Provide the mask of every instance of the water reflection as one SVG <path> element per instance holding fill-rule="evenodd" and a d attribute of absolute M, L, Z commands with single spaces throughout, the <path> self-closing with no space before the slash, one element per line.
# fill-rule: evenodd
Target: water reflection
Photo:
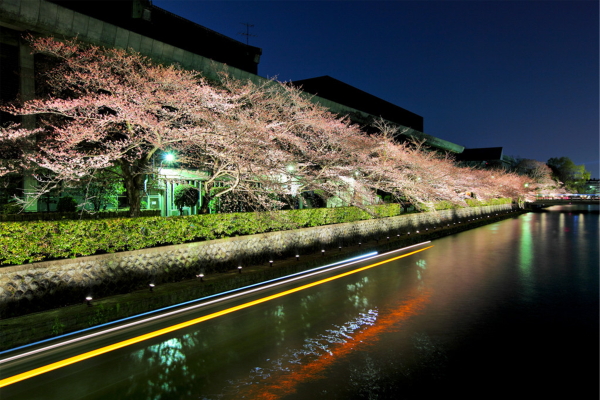
<path fill-rule="evenodd" d="M 19 395 L 5 398 L 170 399 L 360 399 L 433 398 L 459 392 L 466 398 L 481 398 L 473 382 L 510 397 L 516 393 L 548 397 L 562 387 L 568 395 L 573 386 L 597 381 L 597 370 L 585 366 L 597 363 L 598 315 L 598 212 L 572 210 L 532 213 L 437 240 L 432 250 L 326 284 L 224 316 L 175 333 L 48 374 L 39 388 L 27 381 Z"/>
<path fill-rule="evenodd" d="M 435 398 L 443 396 L 429 397 L 432 388 L 440 388 L 444 383 L 448 366 L 448 356 L 441 345 L 434 338 L 424 333 L 413 333 L 405 339 L 410 344 L 400 351 L 383 353 L 361 352 L 358 357 L 352 358 L 351 363 L 348 367 L 346 385 L 332 390 L 322 389 L 323 398 L 348 400 L 359 399 L 420 399 Z M 291 398 L 306 398 L 305 392 Z"/>
<path fill-rule="evenodd" d="M 534 255 L 533 247 L 532 228 L 533 221 L 532 214 L 525 214 L 520 219 L 520 225 L 521 229 L 519 245 L 519 261 L 520 283 L 522 287 L 522 295 L 524 299 L 532 299 L 534 296 L 534 282 L 532 282 L 533 277 L 532 262 Z"/>
<path fill-rule="evenodd" d="M 341 366 L 351 354 L 366 350 L 377 342 L 382 334 L 397 331 L 403 322 L 422 312 L 429 299 L 430 294 L 424 291 L 419 292 L 402 301 L 394 307 L 381 312 L 370 310 L 366 313 L 362 313 L 356 318 L 341 326 L 334 326 L 324 333 L 313 338 L 308 338 L 300 349 L 290 349 L 281 357 L 272 361 L 265 367 L 254 367 L 248 377 L 235 383 L 224 393 L 217 398 L 275 399 L 294 394 L 300 385 L 308 384 L 315 380 L 324 378 L 324 373 Z"/>
<path fill-rule="evenodd" d="M 369 282 L 369 278 L 366 276 L 357 282 L 346 285 L 348 292 L 348 299 L 352 305 L 358 309 L 362 307 L 367 308 L 369 305 L 369 300 L 367 296 L 362 293 L 363 289 L 367 286 Z"/>
<path fill-rule="evenodd" d="M 195 374 L 190 370 L 185 352 L 196 345 L 196 343 L 192 335 L 185 335 L 180 338 L 172 338 L 162 342 L 137 351 L 131 354 L 130 360 L 133 364 L 143 368 L 141 371 L 147 371 L 145 379 L 140 379 L 140 376 L 129 376 L 130 383 L 127 389 L 127 397 L 132 398 L 139 398 L 143 395 L 147 399 L 162 399 L 169 398 L 180 392 L 175 382 L 182 380 L 192 380 L 196 378 Z"/>
<path fill-rule="evenodd" d="M 417 279 L 420 283 L 424 283 L 422 281 L 423 279 L 422 274 L 422 270 L 425 270 L 426 268 L 427 263 L 426 260 L 422 259 L 421 259 L 416 262 L 416 266 L 419 268 L 416 271 L 417 275 Z"/>
<path fill-rule="evenodd" d="M 572 288 L 565 282 L 595 277 L 589 268 L 576 268 L 596 258 L 589 235 L 589 215 L 561 213 L 534 213 L 447 238 L 435 244 L 438 251 L 425 252 L 400 264 L 375 269 L 370 273 L 340 281 L 340 285 L 325 285 L 303 295 L 288 298 L 250 313 L 237 316 L 189 335 L 197 340 L 171 342 L 145 351 L 163 371 L 145 380 L 154 382 L 148 398 L 157 394 L 161 384 L 170 395 L 173 387 L 179 387 L 178 396 L 183 398 L 186 392 L 207 399 L 229 399 L 324 398 L 333 399 L 418 397 L 440 384 L 466 387 L 475 379 L 497 386 L 497 379 L 484 370 L 503 374 L 496 363 L 509 363 L 517 376 L 524 376 L 527 368 L 543 369 L 548 376 L 553 372 L 546 367 L 565 355 L 555 344 L 549 355 L 543 340 L 556 330 L 557 321 L 572 321 L 573 310 L 566 306 L 572 298 Z M 207 334 L 219 337 L 219 341 L 211 340 L 213 350 L 197 351 L 199 339 Z M 575 338 L 562 331 L 560 337 L 574 346 Z M 579 283 L 580 290 L 590 290 L 583 284 Z M 559 235 L 546 232 L 555 229 Z M 567 309 L 563 317 L 558 312 Z"/>
<path fill-rule="evenodd" d="M 339 285 L 323 285 L 297 295 L 278 299 L 270 304 L 262 304 L 228 317 L 206 322 L 140 348 L 129 352 L 129 359 L 125 364 L 128 372 L 122 371 L 129 381 L 125 392 L 131 398 L 163 399 L 197 397 L 208 399 L 235 398 L 258 398 L 257 384 L 265 394 L 274 391 L 293 392 L 295 386 L 314 378 L 358 346 L 364 346 L 393 323 L 416 314 L 424 302 L 424 294 L 406 296 L 397 290 L 405 286 L 409 290 L 418 273 L 418 282 L 422 283 L 421 271 L 425 270 L 426 260 L 406 261 L 403 267 L 383 267 L 373 273 L 348 277 Z M 379 322 L 378 303 L 395 293 L 393 304 L 398 304 L 399 310 L 386 311 L 387 317 Z M 415 263 L 418 267 L 408 268 Z"/>
<path fill-rule="evenodd" d="M 334 326 L 318 336 L 305 339 L 304 344 L 298 349 L 289 349 L 281 356 L 274 360 L 265 360 L 269 363 L 262 367 L 257 366 L 251 369 L 248 377 L 231 383 L 230 387 L 219 398 L 232 396 L 232 398 L 265 398 L 265 390 L 256 394 L 256 389 L 250 385 L 268 385 L 275 386 L 279 390 L 289 391 L 290 387 L 299 379 L 306 379 L 311 376 L 311 371 L 307 371 L 307 365 L 318 363 L 322 357 L 333 357 L 338 346 L 345 344 L 352 340 L 354 335 L 366 327 L 374 325 L 378 315 L 377 310 L 370 310 L 366 313 L 362 313 L 356 318 L 341 326 Z"/>

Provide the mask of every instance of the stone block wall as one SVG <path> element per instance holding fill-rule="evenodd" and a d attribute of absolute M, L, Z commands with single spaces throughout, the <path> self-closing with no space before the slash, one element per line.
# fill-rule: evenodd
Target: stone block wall
<path fill-rule="evenodd" d="M 511 205 L 499 205 L 403 215 L 387 218 L 269 233 L 137 250 L 133 251 L 35 263 L 0 268 L 0 315 L 4 317 L 12 315 L 15 308 L 26 307 L 31 302 L 39 302 L 43 299 L 44 304 L 54 307 L 79 301 L 88 295 L 99 297 L 126 292 L 145 287 L 151 282 L 158 284 L 194 278 L 200 272 L 207 274 L 234 269 L 239 265 L 253 265 L 295 255 L 356 244 L 360 242 L 398 234 L 405 235 L 416 230 L 447 226 L 475 218 L 513 210 Z"/>

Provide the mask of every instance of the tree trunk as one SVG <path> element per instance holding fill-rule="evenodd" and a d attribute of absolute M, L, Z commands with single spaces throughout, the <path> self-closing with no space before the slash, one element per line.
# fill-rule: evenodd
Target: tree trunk
<path fill-rule="evenodd" d="M 201 198 L 201 206 L 199 210 L 200 215 L 201 214 L 208 214 L 210 213 L 209 204 L 212 199 L 212 196 L 210 196 L 210 190 L 208 182 L 203 184 L 204 187 L 200 194 Z M 211 186 L 212 188 L 212 183 Z"/>
<path fill-rule="evenodd" d="M 132 164 L 125 160 L 120 160 L 119 162 L 123 176 L 123 184 L 126 190 L 129 207 L 129 217 L 139 217 L 141 212 L 141 203 L 144 179 L 143 168 L 147 162 L 141 160 Z"/>
<path fill-rule="evenodd" d="M 207 214 L 210 212 L 209 207 L 209 203 L 211 199 L 209 195 L 205 194 L 202 194 L 201 197 L 202 198 L 201 205 L 199 212 L 201 214 Z"/>

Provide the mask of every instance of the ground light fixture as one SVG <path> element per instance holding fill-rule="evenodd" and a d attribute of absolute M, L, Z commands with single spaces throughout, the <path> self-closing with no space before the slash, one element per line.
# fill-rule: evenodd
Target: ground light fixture
<path fill-rule="evenodd" d="M 241 274 L 242 272 L 242 266 L 238 266 L 237 268 L 239 273 Z"/>
<path fill-rule="evenodd" d="M 201 282 L 205 282 L 203 280 L 204 275 L 205 274 L 201 273 L 195 276 L 198 278 L 199 278 Z"/>
<path fill-rule="evenodd" d="M 92 303 L 91 302 L 93 298 L 91 297 L 93 296 L 88 296 L 85 298 L 87 306 L 92 306 Z"/>
<path fill-rule="evenodd" d="M 150 283 L 149 286 L 149 291 L 152 292 L 153 292 L 153 290 L 155 286 L 155 285 L 154 283 Z"/>

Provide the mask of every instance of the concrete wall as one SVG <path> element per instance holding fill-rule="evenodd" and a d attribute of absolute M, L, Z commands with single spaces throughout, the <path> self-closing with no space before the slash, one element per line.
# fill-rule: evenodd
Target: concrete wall
<path fill-rule="evenodd" d="M 420 229 L 439 227 L 511 210 L 511 205 L 456 209 L 429 213 L 409 214 L 388 218 L 253 235 L 101 255 L 43 262 L 0 268 L 0 316 L 12 315 L 14 310 L 21 307 L 29 308 L 28 303 L 42 301 L 47 305 L 58 306 L 80 301 L 87 295 L 99 297 L 126 292 L 145 287 L 151 282 L 158 284 L 194 278 L 200 272 L 207 274 L 234 269 L 240 264 L 247 266 L 291 256 L 333 248 L 358 244 L 359 240 L 365 241 L 390 235 L 413 233 Z"/>
<path fill-rule="evenodd" d="M 27 29 L 34 32 L 61 38 L 77 37 L 81 41 L 109 47 L 124 48 L 129 48 L 148 56 L 157 61 L 169 64 L 177 63 L 186 68 L 202 71 L 209 77 L 215 78 L 218 71 L 225 71 L 236 78 L 261 81 L 265 79 L 234 67 L 219 63 L 207 58 L 122 28 L 43 0 L 0 0 L 1 21 L 3 25 L 20 29 Z"/>

